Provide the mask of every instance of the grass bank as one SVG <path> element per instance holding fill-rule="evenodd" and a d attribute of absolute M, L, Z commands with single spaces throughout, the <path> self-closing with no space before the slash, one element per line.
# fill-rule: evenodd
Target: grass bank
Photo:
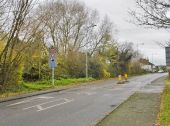
<path fill-rule="evenodd" d="M 27 82 L 23 82 L 19 85 L 15 87 L 11 88 L 10 88 L 4 92 L 0 92 L 0 98 L 1 98 L 17 95 L 27 93 L 38 91 L 50 89 L 56 88 L 60 88 L 70 86 L 78 85 L 83 83 L 90 82 L 96 80 L 93 78 L 87 78 L 89 79 L 83 78 L 80 78 L 76 79 L 65 79 L 55 80 L 54 87 L 52 84 L 51 80 L 49 81 L 45 80 L 45 81 Z"/>
<path fill-rule="evenodd" d="M 162 95 L 161 102 L 161 107 L 160 110 L 161 108 L 160 113 L 160 126 L 170 126 L 170 83 L 169 85 L 170 81 L 170 80 L 166 80 L 167 83 L 169 83 L 165 86 L 164 91 Z"/>

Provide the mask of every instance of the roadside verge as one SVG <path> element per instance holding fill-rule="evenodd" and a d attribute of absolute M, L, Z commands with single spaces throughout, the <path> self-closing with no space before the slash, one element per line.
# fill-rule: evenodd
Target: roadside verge
<path fill-rule="evenodd" d="M 159 126 L 170 126 L 170 84 L 167 84 L 165 87 L 161 97 L 161 104 L 160 109 L 159 120 L 158 118 L 159 122 Z"/>

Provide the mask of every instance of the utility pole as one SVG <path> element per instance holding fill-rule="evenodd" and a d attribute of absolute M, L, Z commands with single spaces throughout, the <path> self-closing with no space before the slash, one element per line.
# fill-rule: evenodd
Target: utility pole
<path fill-rule="evenodd" d="M 86 80 L 88 77 L 88 55 L 86 50 Z"/>
<path fill-rule="evenodd" d="M 41 77 L 41 45 L 39 41 L 38 45 L 39 51 L 39 56 L 38 67 L 39 71 L 38 69 L 39 73 L 38 71 L 39 75 L 39 80 Z"/>
<path fill-rule="evenodd" d="M 152 73 L 153 71 L 153 66 L 154 64 L 153 61 L 154 63 L 153 58 L 153 52 L 152 55 Z"/>
<path fill-rule="evenodd" d="M 152 53 L 152 65 L 153 63 L 152 68 L 152 72 L 154 72 L 153 69 L 154 63 L 155 61 L 156 62 L 154 56 L 157 56 L 159 54 L 155 53 L 156 54 Z M 155 64 L 156 64 L 156 63 L 155 63 Z"/>
<path fill-rule="evenodd" d="M 139 45 L 144 45 L 144 43 L 137 43 L 136 47 L 137 45 L 137 51 L 139 54 Z"/>

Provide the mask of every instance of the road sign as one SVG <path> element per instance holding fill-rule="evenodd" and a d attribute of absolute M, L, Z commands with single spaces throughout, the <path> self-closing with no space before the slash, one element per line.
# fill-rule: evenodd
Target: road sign
<path fill-rule="evenodd" d="M 170 71 L 170 66 L 168 66 L 166 67 L 167 71 Z"/>
<path fill-rule="evenodd" d="M 170 47 L 166 47 L 165 49 L 166 55 L 166 65 L 169 66 L 170 66 Z"/>
<path fill-rule="evenodd" d="M 50 47 L 49 54 L 49 66 L 52 70 L 52 84 L 54 87 L 54 73 L 56 66 L 57 68 L 56 54 L 56 50 L 53 46 L 51 49 Z"/>
<path fill-rule="evenodd" d="M 57 67 L 56 54 L 56 49 L 52 47 L 49 51 L 49 67 L 52 68 L 56 68 Z"/>

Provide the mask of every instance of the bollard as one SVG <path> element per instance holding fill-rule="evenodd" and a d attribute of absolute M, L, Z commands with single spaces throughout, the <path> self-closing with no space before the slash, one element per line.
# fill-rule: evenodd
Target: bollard
<path fill-rule="evenodd" d="M 118 84 L 121 84 L 122 80 L 122 75 L 119 75 L 118 78 Z"/>
<path fill-rule="evenodd" d="M 125 74 L 124 77 L 125 77 L 125 81 L 129 80 L 128 79 L 128 74 Z"/>

